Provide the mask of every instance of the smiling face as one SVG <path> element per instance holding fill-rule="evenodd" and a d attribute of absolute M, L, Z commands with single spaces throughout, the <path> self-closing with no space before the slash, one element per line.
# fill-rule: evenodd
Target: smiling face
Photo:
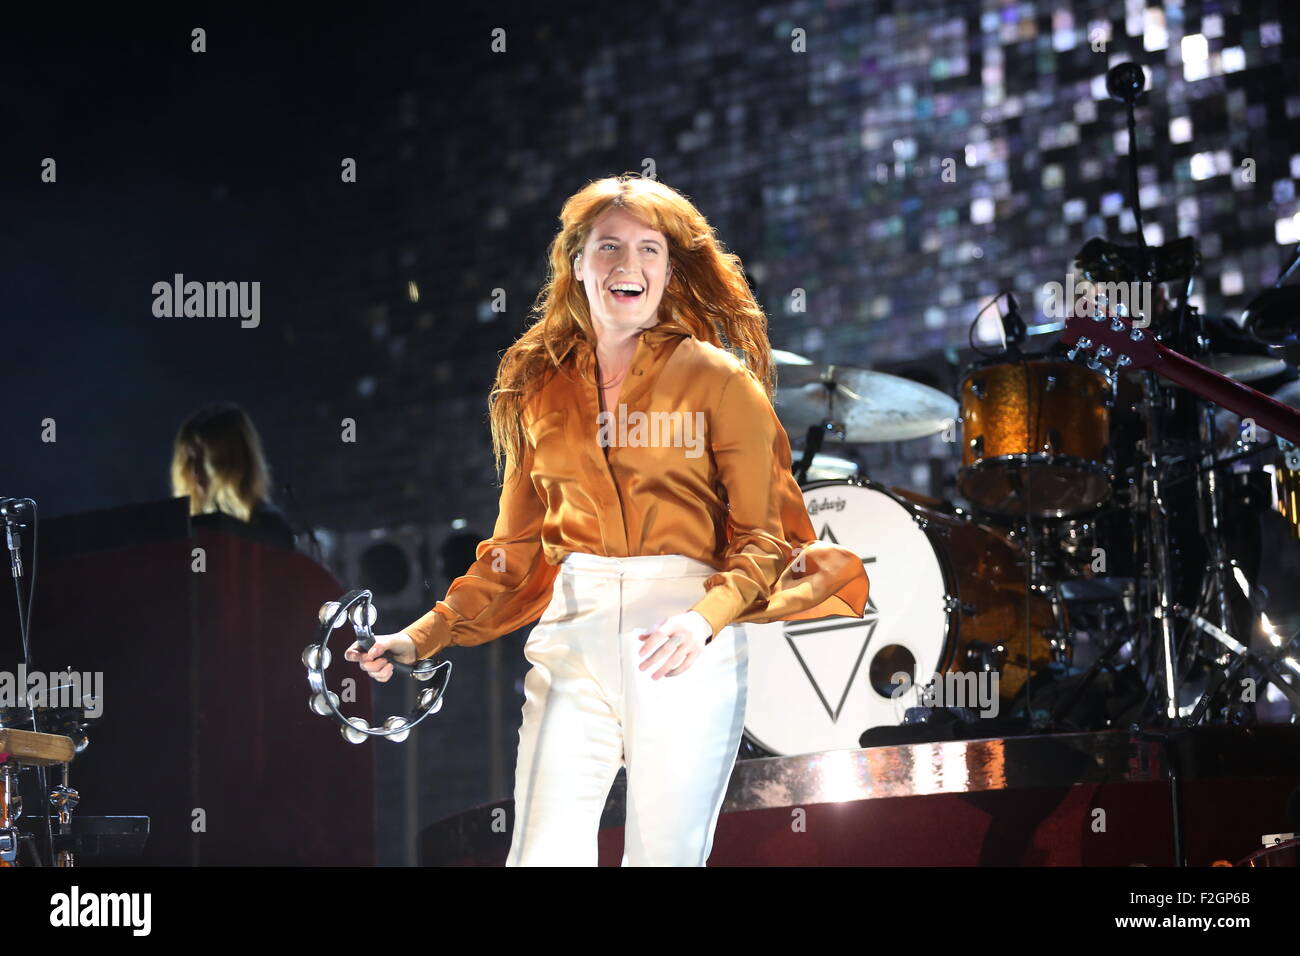
<path fill-rule="evenodd" d="M 581 255 L 574 262 L 575 277 L 584 285 L 594 327 L 598 334 L 606 332 L 628 332 L 657 324 L 659 306 L 671 271 L 668 259 L 668 243 L 666 237 L 621 208 L 611 208 L 593 224 Z"/>

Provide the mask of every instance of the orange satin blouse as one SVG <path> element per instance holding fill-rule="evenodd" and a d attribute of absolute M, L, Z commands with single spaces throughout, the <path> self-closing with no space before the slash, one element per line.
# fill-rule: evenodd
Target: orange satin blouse
<path fill-rule="evenodd" d="M 594 370 L 594 348 L 582 340 L 524 408 L 525 448 L 522 462 L 506 461 L 497 521 L 492 536 L 478 544 L 474 564 L 451 584 L 444 600 L 406 629 L 423 659 L 450 645 L 480 645 L 536 621 L 547 607 L 561 560 L 571 551 L 614 557 L 681 553 L 714 566 L 718 572 L 704 580 L 701 597 L 691 606 L 708 620 L 715 636 L 727 624 L 863 615 L 870 585 L 861 558 L 844 547 L 817 540 L 793 471 L 789 440 L 756 376 L 729 352 L 691 336 L 688 330 L 662 323 L 642 332 L 615 408 L 602 416 L 596 383 L 580 375 Z"/>

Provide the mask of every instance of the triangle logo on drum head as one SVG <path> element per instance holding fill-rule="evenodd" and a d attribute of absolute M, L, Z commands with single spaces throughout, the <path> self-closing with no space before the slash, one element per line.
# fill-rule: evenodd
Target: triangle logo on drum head
<path fill-rule="evenodd" d="M 827 541 L 834 544 L 840 544 L 839 540 L 834 534 L 829 524 L 824 524 L 822 529 L 818 536 L 819 540 Z M 875 562 L 877 558 L 873 557 L 860 557 L 864 566 Z M 869 604 L 868 610 L 875 610 Z"/>
<path fill-rule="evenodd" d="M 803 622 L 785 622 L 784 636 L 803 672 L 832 722 L 837 721 L 864 659 L 878 622 L 878 612 L 873 599 L 869 597 L 863 618 L 843 619 L 829 618 Z M 800 652 L 798 640 L 824 641 L 823 633 L 859 627 L 863 631 L 860 645 L 855 641 L 848 645 L 839 642 L 835 661 L 826 661 L 824 653 L 815 656 L 822 658 L 820 667 L 812 654 L 806 655 Z M 851 666 L 845 667 L 844 653 L 849 647 L 854 655 Z M 838 681 L 847 671 L 847 677 L 842 688 L 837 688 Z M 818 671 L 822 672 L 821 679 L 816 675 Z"/>

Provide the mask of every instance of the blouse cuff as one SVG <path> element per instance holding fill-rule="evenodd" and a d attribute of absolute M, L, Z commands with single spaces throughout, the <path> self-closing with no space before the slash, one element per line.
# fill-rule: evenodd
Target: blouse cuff
<path fill-rule="evenodd" d="M 712 637 L 716 637 L 721 630 L 737 618 L 743 609 L 743 598 L 728 585 L 722 584 L 712 588 L 690 609 L 700 613 L 709 623 L 712 629 Z"/>
<path fill-rule="evenodd" d="M 411 637 L 415 647 L 417 661 L 433 657 L 448 646 L 454 644 L 449 617 L 454 611 L 444 614 L 441 609 L 448 607 L 444 602 L 439 602 L 434 608 L 416 621 L 402 630 Z"/>

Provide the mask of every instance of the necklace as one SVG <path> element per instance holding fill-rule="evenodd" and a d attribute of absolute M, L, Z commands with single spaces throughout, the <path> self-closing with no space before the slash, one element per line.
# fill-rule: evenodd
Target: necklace
<path fill-rule="evenodd" d="M 603 389 L 611 387 L 622 381 L 622 379 L 626 377 L 628 371 L 628 367 L 626 367 L 617 375 L 616 379 L 603 383 L 599 383 L 599 374 L 597 376 L 599 387 Z M 599 373 L 599 361 L 597 361 L 597 369 Z"/>
<path fill-rule="evenodd" d="M 618 376 L 616 380 L 612 380 L 607 382 L 599 384 L 602 389 L 611 387 L 621 382 L 626 377 L 627 369 L 624 369 L 622 373 Z"/>

